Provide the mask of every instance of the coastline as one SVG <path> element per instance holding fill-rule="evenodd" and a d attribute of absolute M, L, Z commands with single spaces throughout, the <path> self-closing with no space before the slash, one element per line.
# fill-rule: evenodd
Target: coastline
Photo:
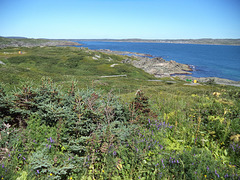
<path fill-rule="evenodd" d="M 139 53 L 124 51 L 114 51 L 107 49 L 102 49 L 98 50 L 93 50 L 99 52 L 111 54 L 121 55 L 130 56 L 121 63 L 126 63 L 131 64 L 136 67 L 142 69 L 146 72 L 150 74 L 152 74 L 157 78 L 170 77 L 175 76 L 173 77 L 178 77 L 182 80 L 186 81 L 187 79 L 192 81 L 197 80 L 197 82 L 202 83 L 216 84 L 223 85 L 229 85 L 233 86 L 240 87 L 240 81 L 236 81 L 228 79 L 221 78 L 215 77 L 192 77 L 191 75 L 193 70 L 191 67 L 191 65 L 179 63 L 173 60 L 167 61 L 160 57 L 153 57 L 153 56 L 149 54 Z M 133 57 L 136 60 L 132 60 L 130 57 Z"/>
<path fill-rule="evenodd" d="M 206 45 L 219 45 L 236 46 L 240 46 L 240 39 L 77 39 L 79 40 L 76 39 L 72 40 L 69 41 L 94 41 L 113 42 L 122 42 L 141 43 L 163 43 L 180 44 L 187 44 Z"/>

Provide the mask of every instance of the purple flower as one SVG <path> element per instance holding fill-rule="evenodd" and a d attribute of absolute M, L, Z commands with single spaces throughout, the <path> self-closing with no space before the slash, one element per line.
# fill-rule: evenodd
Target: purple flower
<path fill-rule="evenodd" d="M 137 152 L 138 152 L 138 148 L 135 147 Z"/>
<path fill-rule="evenodd" d="M 165 168 L 165 166 L 163 162 L 163 158 L 161 161 L 162 161 L 163 168 Z"/>
<path fill-rule="evenodd" d="M 215 173 L 218 177 L 219 179 L 219 175 L 215 169 Z"/>
<path fill-rule="evenodd" d="M 209 167 L 207 165 L 207 170 L 209 170 Z"/>
<path fill-rule="evenodd" d="M 178 159 L 177 162 L 178 163 L 179 163 Z"/>
<path fill-rule="evenodd" d="M 49 145 L 49 150 L 51 147 L 51 145 Z"/>
<path fill-rule="evenodd" d="M 25 156 L 24 158 L 23 156 L 23 160 L 26 160 Z"/>
<path fill-rule="evenodd" d="M 12 157 L 10 156 L 12 155 L 8 154 L 9 157 Z"/>
<path fill-rule="evenodd" d="M 2 168 L 4 168 L 4 164 L 2 164 Z"/>
<path fill-rule="evenodd" d="M 38 175 L 39 174 L 39 170 L 37 170 Z"/>
<path fill-rule="evenodd" d="M 50 142 L 53 143 L 54 143 L 54 141 L 50 136 Z"/>
<path fill-rule="evenodd" d="M 116 152 L 115 150 L 113 153 L 113 154 L 115 157 L 117 153 Z"/>
<path fill-rule="evenodd" d="M 46 147 L 48 147 L 48 144 L 46 144 Z"/>

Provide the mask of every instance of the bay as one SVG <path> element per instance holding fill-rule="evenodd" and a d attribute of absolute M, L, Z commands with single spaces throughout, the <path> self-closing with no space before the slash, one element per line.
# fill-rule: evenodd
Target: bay
<path fill-rule="evenodd" d="M 84 45 L 81 46 L 94 50 L 107 49 L 115 51 L 124 51 L 142 53 L 146 54 L 150 54 L 154 57 L 161 57 L 167 60 L 173 60 L 177 62 L 191 65 L 194 69 L 191 76 L 196 77 L 216 77 L 228 79 L 238 81 L 240 81 L 240 46 L 216 45 L 210 45 L 188 44 L 159 43 L 126 42 L 116 42 L 94 41 L 77 41 L 79 43 Z"/>

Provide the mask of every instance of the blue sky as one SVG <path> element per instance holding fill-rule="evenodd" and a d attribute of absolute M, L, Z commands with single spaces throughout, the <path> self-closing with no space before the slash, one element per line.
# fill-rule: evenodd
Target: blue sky
<path fill-rule="evenodd" d="M 89 39 L 112 38 L 118 39 L 127 38 L 161 39 L 202 38 L 240 38 L 240 0 L 64 0 L 0 0 L 0 36 L 22 36 L 32 38 L 70 38 Z"/>

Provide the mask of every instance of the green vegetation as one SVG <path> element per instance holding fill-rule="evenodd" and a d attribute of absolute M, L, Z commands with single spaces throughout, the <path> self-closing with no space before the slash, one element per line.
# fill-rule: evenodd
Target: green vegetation
<path fill-rule="evenodd" d="M 110 55 L 82 48 L 66 47 L 40 47 L 24 48 L 0 48 L 0 60 L 6 64 L 0 64 L 0 144 L 1 148 L 0 161 L 0 178 L 7 179 L 116 179 L 240 179 L 240 89 L 235 87 L 211 84 L 203 84 L 199 86 L 186 86 L 184 82 L 174 77 L 175 83 L 169 83 L 170 78 L 160 79 L 163 81 L 148 81 L 156 78 L 128 64 L 122 64 L 121 61 L 130 57 L 114 55 Z M 127 75 L 126 77 L 114 77 L 104 78 L 100 76 Z M 112 63 L 118 65 L 111 67 Z M 22 54 L 17 53 L 22 50 Z"/>

